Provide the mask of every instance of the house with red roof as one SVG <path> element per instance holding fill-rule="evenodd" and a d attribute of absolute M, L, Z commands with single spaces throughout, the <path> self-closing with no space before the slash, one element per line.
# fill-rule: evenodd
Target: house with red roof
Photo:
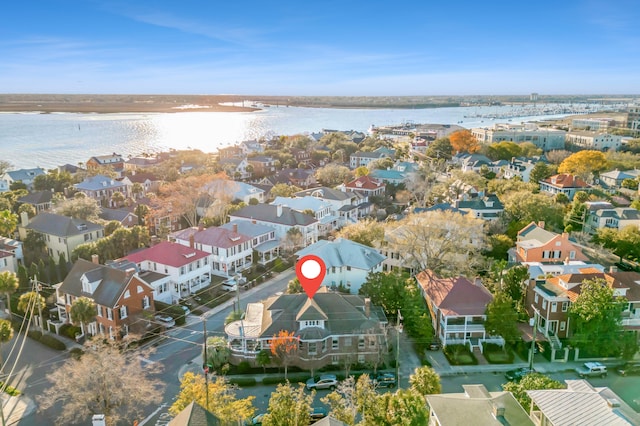
<path fill-rule="evenodd" d="M 211 266 L 213 259 L 213 255 L 205 251 L 196 249 L 192 246 L 187 246 L 173 242 L 164 241 L 156 245 L 130 254 L 121 259 L 135 263 L 140 271 L 153 271 L 170 276 L 168 290 L 171 294 L 172 302 L 177 303 L 178 300 L 210 285 L 211 271 Z"/>
<path fill-rule="evenodd" d="M 538 331 L 557 347 L 561 346 L 558 338 L 567 338 L 571 336 L 571 327 L 569 313 L 571 304 L 576 301 L 581 292 L 581 287 L 585 280 L 601 279 L 614 290 L 614 296 L 621 296 L 626 298 L 628 302 L 622 314 L 622 324 L 625 329 L 634 330 L 640 330 L 640 273 L 617 271 L 614 267 L 607 273 L 593 267 L 586 266 L 575 273 L 568 273 L 547 278 L 539 277 L 530 280 L 527 289 L 525 305 L 531 318 L 535 318 Z"/>
<path fill-rule="evenodd" d="M 229 277 L 250 267 L 253 262 L 253 248 L 251 236 L 245 235 L 238 232 L 238 223 L 230 229 L 219 227 L 202 228 L 202 226 L 198 227 L 193 227 L 172 233 L 169 238 L 184 246 L 192 247 L 206 252 L 212 254 L 212 274 L 220 276 Z"/>
<path fill-rule="evenodd" d="M 472 349 L 482 349 L 482 343 L 487 342 L 503 344 L 503 338 L 489 336 L 484 327 L 486 307 L 493 300 L 493 296 L 484 286 L 479 278 L 473 282 L 462 276 L 447 278 L 440 278 L 432 270 L 425 270 L 416 275 L 417 282 L 431 314 L 433 327 L 436 335 L 444 346 L 451 344 L 470 344 Z"/>
<path fill-rule="evenodd" d="M 555 195 L 561 193 L 566 195 L 569 200 L 573 200 L 575 193 L 579 191 L 591 191 L 591 186 L 580 178 L 569 174 L 557 174 L 539 182 L 540 184 L 540 191 Z"/>
<path fill-rule="evenodd" d="M 369 176 L 362 176 L 345 184 L 340 185 L 338 188 L 344 192 L 350 191 L 366 195 L 369 197 L 376 196 L 383 196 L 385 193 L 385 183 Z"/>

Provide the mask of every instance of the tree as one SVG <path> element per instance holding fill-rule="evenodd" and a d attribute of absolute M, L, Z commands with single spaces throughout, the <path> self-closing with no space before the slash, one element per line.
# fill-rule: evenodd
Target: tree
<path fill-rule="evenodd" d="M 96 306 L 93 300 L 83 296 L 75 299 L 72 304 L 70 309 L 70 313 L 71 319 L 74 325 L 80 324 L 81 331 L 84 336 L 85 333 L 84 325 L 91 322 L 95 319 L 96 315 Z"/>
<path fill-rule="evenodd" d="M 368 167 L 364 166 L 360 166 L 354 170 L 354 174 L 356 178 L 369 175 L 370 171 Z"/>
<path fill-rule="evenodd" d="M 480 260 L 480 253 L 484 246 L 485 237 L 483 221 L 467 214 L 438 211 L 430 211 L 422 213 L 410 215 L 400 221 L 387 223 L 385 227 L 385 233 L 386 245 L 391 252 L 399 253 L 403 260 L 404 266 L 419 271 L 430 269 L 437 273 L 449 271 L 457 274 L 471 271 Z"/>
<path fill-rule="evenodd" d="M 142 226 L 146 226 L 146 218 L 149 213 L 150 210 L 148 206 L 144 204 L 139 204 L 135 207 L 134 212 L 134 213 L 138 218 L 138 224 Z"/>
<path fill-rule="evenodd" d="M 263 368 L 263 373 L 266 373 L 266 366 L 268 366 L 271 362 L 271 355 L 269 350 L 262 349 L 256 356 L 256 363 Z"/>
<path fill-rule="evenodd" d="M 376 399 L 369 412 L 365 412 L 363 426 L 415 426 L 428 424 L 429 420 L 429 411 L 425 401 L 424 396 L 411 389 L 401 389 L 394 393 L 387 392 L 380 395 Z"/>
<path fill-rule="evenodd" d="M 231 354 L 230 349 L 225 338 L 221 336 L 215 336 L 211 337 L 208 337 L 206 341 L 207 348 L 206 355 L 207 353 L 206 363 L 212 366 L 213 370 L 220 373 L 224 365 L 228 364 Z"/>
<path fill-rule="evenodd" d="M 619 257 L 621 262 L 624 258 L 633 259 L 640 259 L 640 231 L 636 226 L 630 225 L 619 231 L 612 228 L 599 228 L 593 238 L 593 242 L 600 244 L 604 247 L 612 250 Z"/>
<path fill-rule="evenodd" d="M 531 373 L 526 375 L 518 382 L 508 382 L 503 385 L 503 390 L 506 391 L 511 392 L 522 407 L 530 407 L 532 401 L 525 391 L 533 390 L 562 389 L 566 387 L 560 382 L 540 373 Z"/>
<path fill-rule="evenodd" d="M 448 138 L 455 152 L 461 152 L 474 153 L 480 149 L 480 145 L 476 139 L 473 135 L 470 130 L 461 130 L 451 133 Z"/>
<path fill-rule="evenodd" d="M 79 219 L 91 221 L 96 221 L 101 211 L 101 207 L 96 200 L 87 197 L 83 198 L 77 198 L 73 198 L 64 200 L 54 205 L 54 211 L 58 214 Z"/>
<path fill-rule="evenodd" d="M 370 247 L 374 247 L 382 241 L 384 237 L 384 227 L 381 223 L 371 219 L 362 219 L 355 223 L 346 226 L 339 230 L 335 237 L 342 238 L 356 242 Z"/>
<path fill-rule="evenodd" d="M 349 425 L 354 425 L 358 414 L 361 413 L 365 416 L 373 409 L 379 397 L 374 384 L 367 374 L 363 374 L 357 380 L 352 376 L 339 383 L 336 389 L 321 399 L 323 403 L 329 406 L 329 415 Z"/>
<path fill-rule="evenodd" d="M 305 385 L 300 383 L 297 389 L 287 382 L 286 384 L 279 384 L 269 399 L 268 412 L 263 418 L 262 423 L 265 426 L 292 426 L 307 425 L 309 422 L 309 415 L 315 394 L 315 390 L 308 394 L 305 391 Z"/>
<path fill-rule="evenodd" d="M 614 290 L 602 279 L 596 278 L 592 280 L 585 280 L 581 285 L 580 293 L 575 302 L 570 305 L 569 315 L 575 326 L 575 330 L 571 341 L 574 346 L 583 349 L 587 349 L 592 353 L 602 356 L 619 356 L 622 350 L 620 339 L 622 331 L 621 314 L 627 301 L 624 297 L 614 297 Z"/>
<path fill-rule="evenodd" d="M 519 146 L 521 150 L 521 154 L 520 154 L 522 157 L 529 158 L 542 155 L 543 154 L 543 150 L 542 149 L 537 147 L 534 143 L 530 142 L 524 142 L 519 144 Z"/>
<path fill-rule="evenodd" d="M 4 373 L 4 360 L 2 354 L 2 345 L 7 342 L 8 342 L 13 338 L 14 332 L 11 321 L 4 319 L 0 319 L 0 373 Z"/>
<path fill-rule="evenodd" d="M 118 347 L 95 339 L 85 350 L 85 353 L 79 358 L 71 358 L 46 377 L 51 384 L 38 399 L 41 409 L 45 410 L 60 403 L 62 407 L 57 424 L 69 424 L 83 421 L 95 414 L 105 414 L 108 426 L 131 421 L 144 415 L 144 409 L 150 405 L 159 404 L 162 399 L 163 385 L 159 380 L 151 376 L 151 372 L 157 372 L 159 366 L 140 362 L 140 357 L 148 356 L 148 352 L 121 352 Z"/>
<path fill-rule="evenodd" d="M 104 235 L 107 237 L 111 235 L 114 231 L 122 226 L 121 222 L 120 222 L 116 220 L 112 220 L 114 221 L 110 221 L 104 225 Z"/>
<path fill-rule="evenodd" d="M 557 205 L 551 198 L 541 194 L 533 194 L 527 191 L 516 191 L 508 194 L 502 197 L 506 216 L 510 222 L 517 222 L 517 227 L 516 231 L 533 221 L 543 221 L 551 228 L 561 226 L 563 219 L 563 209 L 561 205 Z"/>
<path fill-rule="evenodd" d="M 138 182 L 134 182 L 131 188 L 131 193 L 136 199 L 142 195 L 144 194 L 144 187 Z"/>
<path fill-rule="evenodd" d="M 18 223 L 18 219 L 19 219 L 17 215 L 8 210 L 0 211 L 0 236 L 12 238 L 15 230 Z"/>
<path fill-rule="evenodd" d="M 34 291 L 30 291 L 23 294 L 19 297 L 17 309 L 23 313 L 27 313 L 33 309 L 33 312 L 38 312 L 39 309 L 43 309 L 46 307 L 46 303 L 45 298 Z"/>
<path fill-rule="evenodd" d="M 64 281 L 68 273 L 67 266 L 67 262 L 64 253 L 60 252 L 58 262 L 57 264 L 58 268 L 58 274 L 61 281 Z"/>
<path fill-rule="evenodd" d="M 425 155 L 433 159 L 443 159 L 447 161 L 451 159 L 454 149 L 449 139 L 445 137 L 434 140 L 428 147 L 425 153 Z"/>
<path fill-rule="evenodd" d="M 274 197 L 292 197 L 297 192 L 301 191 L 302 189 L 294 185 L 290 185 L 285 183 L 279 183 L 275 185 L 270 191 L 270 195 Z"/>
<path fill-rule="evenodd" d="M 552 164 L 557 165 L 561 164 L 564 160 L 572 154 L 570 151 L 564 150 L 552 150 L 545 153 L 545 158 Z"/>
<path fill-rule="evenodd" d="M 125 199 L 124 194 L 118 191 L 117 191 L 112 194 L 110 198 L 112 205 L 116 208 L 120 208 Z"/>
<path fill-rule="evenodd" d="M 170 215 L 177 215 L 182 217 L 190 228 L 198 225 L 198 204 L 207 193 L 213 200 L 221 199 L 225 205 L 232 199 L 232 195 L 236 192 L 235 188 L 237 184 L 233 181 L 229 181 L 224 174 L 215 175 L 207 174 L 200 175 L 190 175 L 179 179 L 173 182 L 166 183 L 159 188 L 157 196 L 157 201 L 154 207 L 154 215 L 162 217 Z"/>
<path fill-rule="evenodd" d="M 497 260 L 506 260 L 508 255 L 508 250 L 514 246 L 514 242 L 508 235 L 502 234 L 496 234 L 488 236 L 488 242 L 489 250 L 485 251 L 485 255 Z"/>
<path fill-rule="evenodd" d="M 288 251 L 294 251 L 295 249 L 304 245 L 304 237 L 302 233 L 298 228 L 293 227 L 286 231 L 286 236 L 284 241 L 284 245 Z"/>
<path fill-rule="evenodd" d="M 535 164 L 531 170 L 529 177 L 529 181 L 536 184 L 541 181 L 553 175 L 554 168 L 550 166 L 541 161 L 540 161 Z"/>
<path fill-rule="evenodd" d="M 303 288 L 301 284 L 298 279 L 299 278 L 294 278 L 288 282 L 287 288 L 285 293 L 288 294 L 296 294 L 301 293 L 303 292 Z"/>
<path fill-rule="evenodd" d="M 11 307 L 10 302 L 11 298 L 10 296 L 18 289 L 19 283 L 17 275 L 13 272 L 9 271 L 0 272 L 0 293 L 4 294 L 7 300 L 7 307 L 10 313 L 11 311 Z"/>
<path fill-rule="evenodd" d="M 502 336 L 507 343 L 514 344 L 520 337 L 520 333 L 517 327 L 517 322 L 518 316 L 514 306 L 514 302 L 506 293 L 499 291 L 494 296 L 493 300 L 487 305 L 486 312 L 486 320 L 484 326 L 489 335 L 494 336 Z"/>
<path fill-rule="evenodd" d="M 316 170 L 315 177 L 322 185 L 330 187 L 334 187 L 338 185 L 342 184 L 350 180 L 353 176 L 352 172 L 346 167 L 331 163 L 327 165 Z"/>
<path fill-rule="evenodd" d="M 406 296 L 406 287 L 411 284 L 411 279 L 407 274 L 401 275 L 390 272 L 376 272 L 374 273 L 368 273 L 366 281 L 359 289 L 359 294 L 370 298 L 372 305 L 381 306 L 387 315 L 396 315 L 399 309 L 403 308 Z"/>
<path fill-rule="evenodd" d="M 486 156 L 493 161 L 502 160 L 510 160 L 515 157 L 520 157 L 522 154 L 521 147 L 517 143 L 510 141 L 502 141 L 500 142 L 493 143 L 486 148 Z"/>
<path fill-rule="evenodd" d="M 271 352 L 279 364 L 284 366 L 285 370 L 285 379 L 287 378 L 288 368 L 290 362 L 297 354 L 299 342 L 299 338 L 294 336 L 294 331 L 289 332 L 284 330 L 282 330 L 275 335 L 274 335 L 271 341 Z"/>
<path fill-rule="evenodd" d="M 6 172 L 10 170 L 14 167 L 12 163 L 6 160 L 0 160 L 0 176 L 5 174 Z"/>
<path fill-rule="evenodd" d="M 59 172 L 56 168 L 51 170 L 48 170 L 46 174 L 36 176 L 33 181 L 33 188 L 38 191 L 49 190 L 60 193 L 72 185 L 73 178 L 69 172 Z"/>
<path fill-rule="evenodd" d="M 513 301 L 522 303 L 525 294 L 526 282 L 529 276 L 529 272 L 527 267 L 522 265 L 517 265 L 507 270 L 502 277 L 501 290 L 505 292 Z"/>
<path fill-rule="evenodd" d="M 607 158 L 604 153 L 594 150 L 583 150 L 578 152 L 577 152 L 564 159 L 558 168 L 558 173 L 563 173 L 572 174 L 581 178 L 586 181 L 591 174 L 597 173 L 608 168 Z"/>
<path fill-rule="evenodd" d="M 426 366 L 422 366 L 414 369 L 414 374 L 410 375 L 409 381 L 410 381 L 411 388 L 421 395 L 441 394 L 441 389 L 440 376 L 430 367 Z"/>
<path fill-rule="evenodd" d="M 31 204 L 21 204 L 18 209 L 18 216 L 21 217 L 22 213 L 26 213 L 29 218 L 33 218 L 36 214 L 36 210 L 34 206 Z"/>

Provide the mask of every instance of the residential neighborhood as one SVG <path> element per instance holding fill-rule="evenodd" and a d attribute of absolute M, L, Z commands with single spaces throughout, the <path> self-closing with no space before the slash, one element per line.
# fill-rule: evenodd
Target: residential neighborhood
<path fill-rule="evenodd" d="M 34 317 L 29 336 L 45 336 L 50 345 L 81 351 L 97 340 L 121 348 L 166 347 L 167 342 L 188 340 L 199 349 L 186 365 L 203 367 L 189 380 L 217 378 L 242 390 L 258 383 L 279 383 L 294 392 L 297 380 L 322 393 L 322 381 L 335 395 L 372 389 L 371 398 L 410 398 L 390 388 L 404 386 L 418 402 L 419 424 L 573 424 L 564 416 L 593 407 L 574 424 L 638 424 L 640 399 L 619 396 L 610 388 L 586 379 L 558 381 L 542 373 L 567 370 L 564 366 L 598 361 L 613 371 L 632 371 L 640 361 L 640 210 L 638 140 L 607 134 L 585 135 L 584 126 L 612 131 L 615 122 L 575 121 L 569 130 L 536 124 L 502 125 L 484 129 L 412 132 L 382 129 L 367 135 L 350 131 L 327 130 L 317 135 L 287 135 L 265 140 L 247 140 L 210 154 L 196 150 L 172 151 L 128 159 L 118 153 L 93 155 L 72 174 L 65 169 L 4 170 L 1 191 L 0 290 L 7 319 Z M 522 375 L 502 383 L 498 392 L 470 379 L 458 393 L 443 393 L 441 383 L 450 371 L 503 373 L 520 367 Z M 297 262 L 311 254 L 324 262 L 317 292 L 311 297 L 303 289 L 305 283 L 293 274 Z M 177 422 L 183 409 L 220 416 L 179 399 L 171 409 Z M 238 421 L 249 422 L 260 414 L 246 399 L 247 409 L 238 411 Z M 228 308 L 216 329 L 207 330 L 207 319 Z M 409 372 L 400 343 L 417 363 Z M 329 399 L 322 403 L 328 419 L 337 414 Z M 545 363 L 545 369 L 535 370 L 534 360 Z M 38 310 L 28 301 L 43 298 Z M 285 290 L 266 290 L 277 283 Z"/>

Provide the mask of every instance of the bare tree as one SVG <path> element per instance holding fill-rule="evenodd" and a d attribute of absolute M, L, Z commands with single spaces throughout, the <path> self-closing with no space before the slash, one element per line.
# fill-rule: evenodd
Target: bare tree
<path fill-rule="evenodd" d="M 44 410 L 61 403 L 62 409 L 57 420 L 57 424 L 69 424 L 83 421 L 95 414 L 104 414 L 108 425 L 114 425 L 124 421 L 130 422 L 142 416 L 146 406 L 159 403 L 162 399 L 163 385 L 161 381 L 151 375 L 151 367 L 156 374 L 158 370 L 157 364 L 152 366 L 141 363 L 139 356 L 147 357 L 149 353 L 133 352 L 122 352 L 114 345 L 96 340 L 85 347 L 85 353 L 78 359 L 70 359 L 64 364 L 56 368 L 46 379 L 52 384 L 38 399 L 39 407 Z"/>

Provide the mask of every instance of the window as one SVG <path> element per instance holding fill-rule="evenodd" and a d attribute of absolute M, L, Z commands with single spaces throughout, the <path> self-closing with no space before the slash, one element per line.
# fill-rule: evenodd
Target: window
<path fill-rule="evenodd" d="M 127 316 L 127 306 L 122 306 L 120 309 L 120 319 L 125 319 Z"/>
<path fill-rule="evenodd" d="M 561 258 L 561 251 L 559 250 L 554 250 L 553 253 L 553 257 L 554 259 L 558 259 Z"/>
<path fill-rule="evenodd" d="M 537 293 L 535 293 L 534 296 L 534 302 L 537 303 L 538 303 L 539 299 L 539 297 Z"/>
<path fill-rule="evenodd" d="M 551 253 L 547 250 L 543 251 L 543 253 L 542 258 L 544 259 L 548 259 L 549 257 L 549 253 Z"/>
<path fill-rule="evenodd" d="M 359 336 L 358 343 L 358 348 L 360 349 L 364 349 L 365 347 L 365 341 L 364 336 Z"/>
<path fill-rule="evenodd" d="M 560 324 L 560 331 L 565 331 L 566 327 L 566 323 L 565 321 L 561 321 Z"/>
<path fill-rule="evenodd" d="M 316 354 L 317 352 L 317 343 L 315 342 L 309 342 L 308 345 L 308 353 L 311 354 Z"/>
<path fill-rule="evenodd" d="M 130 297 L 130 290 L 126 290 L 124 294 L 124 297 L 125 299 Z"/>
<path fill-rule="evenodd" d="M 332 340 L 332 348 L 333 350 L 337 350 L 339 347 L 339 338 L 335 337 L 333 337 Z"/>
<path fill-rule="evenodd" d="M 571 259 L 575 259 L 576 255 L 576 252 L 572 250 L 571 252 L 570 250 L 570 253 L 569 258 Z"/>
<path fill-rule="evenodd" d="M 138 294 L 143 292 L 143 287 L 139 285 L 138 285 L 136 290 Z"/>
<path fill-rule="evenodd" d="M 562 302 L 562 312 L 567 312 L 568 310 L 569 302 Z"/>
<path fill-rule="evenodd" d="M 180 268 L 180 275 L 184 275 L 185 273 L 185 268 L 184 266 Z"/>
<path fill-rule="evenodd" d="M 97 316 L 102 317 L 102 309 L 100 305 L 96 305 L 97 311 Z"/>
<path fill-rule="evenodd" d="M 107 308 L 107 317 L 109 320 L 113 320 L 113 316 L 112 311 L 110 308 Z"/>
<path fill-rule="evenodd" d="M 348 337 L 344 339 L 344 346 L 346 347 L 348 347 L 352 346 L 352 338 L 350 337 Z"/>
<path fill-rule="evenodd" d="M 144 296 L 144 298 L 142 300 L 142 308 L 144 309 L 148 309 L 150 306 L 150 298 L 148 296 Z"/>
<path fill-rule="evenodd" d="M 543 299 L 542 304 L 542 308 L 545 309 L 547 308 L 547 300 L 545 299 Z"/>
<path fill-rule="evenodd" d="M 348 266 L 346 267 L 347 271 L 351 271 L 351 266 Z"/>
<path fill-rule="evenodd" d="M 551 312 L 557 312 L 557 302 L 552 302 L 551 305 Z"/>

